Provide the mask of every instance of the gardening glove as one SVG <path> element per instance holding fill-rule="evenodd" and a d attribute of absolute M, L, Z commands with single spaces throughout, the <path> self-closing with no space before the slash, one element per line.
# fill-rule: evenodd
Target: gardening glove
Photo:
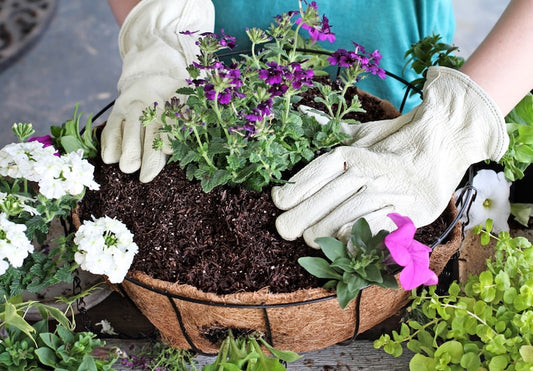
<path fill-rule="evenodd" d="M 284 239 L 293 240 L 303 235 L 307 245 L 318 248 L 315 238 L 333 236 L 346 241 L 356 220 L 364 216 L 375 233 L 381 229 L 394 230 L 394 225 L 386 215 L 395 212 L 411 218 L 416 227 L 422 227 L 434 221 L 445 208 L 466 171 L 470 165 L 486 159 L 497 161 L 506 153 L 509 141 L 503 116 L 491 98 L 467 76 L 458 71 L 443 67 L 431 67 L 428 72 L 426 83 L 423 90 L 424 101 L 410 112 L 395 119 L 365 123 L 353 130 L 354 140 L 350 145 L 341 146 L 317 158 L 292 177 L 287 184 L 273 188 L 272 197 L 276 206 L 285 211 L 276 220 L 277 230 Z"/>
<path fill-rule="evenodd" d="M 168 142 L 163 151 L 153 150 L 153 140 L 159 136 L 160 125 L 153 124 L 143 127 L 139 118 L 144 110 L 155 102 L 163 103 L 173 96 L 176 90 L 186 84 L 185 79 L 189 76 L 185 68 L 194 61 L 199 50 L 196 44 L 199 33 L 212 32 L 214 28 L 214 9 L 210 0 L 143 0 L 130 11 L 119 33 L 119 48 L 123 63 L 122 73 L 118 83 L 119 96 L 116 101 L 102 133 L 101 144 L 101 155 L 104 162 L 109 164 L 119 162 L 120 169 L 127 174 L 140 170 L 140 182 L 149 182 L 161 171 L 167 160 L 167 154 L 171 154 Z M 193 35 L 181 33 L 186 31 L 199 31 Z"/>

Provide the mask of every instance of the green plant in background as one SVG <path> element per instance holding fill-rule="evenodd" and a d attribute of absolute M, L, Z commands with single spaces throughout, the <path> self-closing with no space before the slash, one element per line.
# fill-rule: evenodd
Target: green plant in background
<path fill-rule="evenodd" d="M 21 302 L 15 298 L 11 298 L 0 304 L 0 329 L 3 335 L 0 341 L 0 368 L 11 371 L 41 370 L 48 369 L 71 371 L 73 370 L 88 371 L 109 370 L 118 357 L 117 353 L 112 349 L 101 352 L 105 343 L 97 338 L 95 334 L 88 332 L 76 332 L 72 309 L 72 305 L 79 296 L 72 298 L 61 298 L 68 308 L 63 312 L 56 308 L 33 301 Z M 37 308 L 43 319 L 33 324 L 26 321 L 24 315 L 31 308 Z M 49 328 L 50 321 L 54 321 L 55 327 L 53 331 Z M 90 290 L 79 295 L 85 296 Z M 92 354 L 99 353 L 99 357 Z"/>
<path fill-rule="evenodd" d="M 404 69 L 410 66 L 416 73 L 423 76 L 410 82 L 418 91 L 422 91 L 423 86 L 425 82 L 428 68 L 432 66 L 440 66 L 458 69 L 464 64 L 464 58 L 452 54 L 460 48 L 441 42 L 441 35 L 432 35 L 424 38 L 416 43 L 412 44 L 411 48 L 407 50 L 404 56 L 407 60 Z M 411 95 L 416 93 L 416 91 L 412 91 Z"/>
<path fill-rule="evenodd" d="M 252 371 L 283 371 L 287 368 L 280 362 L 293 362 L 302 357 L 291 351 L 283 351 L 275 349 L 262 338 L 254 335 L 248 335 L 235 338 L 229 330 L 228 336 L 223 342 L 215 362 L 209 365 L 204 366 L 202 371 L 237 371 L 241 370 Z M 261 346 L 264 346 L 273 356 L 266 355 Z"/>
<path fill-rule="evenodd" d="M 509 181 L 514 181 L 523 178 L 525 169 L 533 162 L 533 94 L 528 93 L 513 109 L 505 118 L 510 141 L 508 150 L 499 162 L 504 166 L 504 174 Z"/>
<path fill-rule="evenodd" d="M 383 348 L 385 352 L 397 356 L 402 355 L 404 343 L 415 354 L 410 362 L 410 370 L 507 370 L 528 371 L 533 368 L 533 263 L 533 247 L 527 239 L 522 237 L 511 238 L 508 232 L 500 232 L 498 236 L 491 234 L 491 221 L 489 220 L 483 231 L 481 226 L 475 228 L 474 233 L 481 233 L 481 244 L 487 244 L 492 237 L 497 241 L 493 258 L 487 260 L 487 269 L 478 275 L 472 276 L 463 284 L 454 283 L 450 286 L 448 295 L 441 296 L 435 293 L 435 288 L 431 287 L 415 295 L 410 311 L 409 319 L 401 325 L 401 329 L 381 336 L 373 345 L 377 348 Z"/>

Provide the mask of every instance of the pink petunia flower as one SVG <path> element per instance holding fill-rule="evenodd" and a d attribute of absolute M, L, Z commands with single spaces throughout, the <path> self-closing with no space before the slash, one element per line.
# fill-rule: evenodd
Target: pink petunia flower
<path fill-rule="evenodd" d="M 427 246 L 415 240 L 414 239 L 416 228 L 410 218 L 396 213 L 391 213 L 387 215 L 396 224 L 398 228 L 386 236 L 384 242 L 390 252 L 392 257 L 398 265 L 404 267 L 400 275 L 399 279 L 402 286 L 405 290 L 410 290 L 416 288 L 421 285 L 434 285 L 438 283 L 438 277 L 433 271 L 429 269 L 429 256 L 431 249 Z"/>

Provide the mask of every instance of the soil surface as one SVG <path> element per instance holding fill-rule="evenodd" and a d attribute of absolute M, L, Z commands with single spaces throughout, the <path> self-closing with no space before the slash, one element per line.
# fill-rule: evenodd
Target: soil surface
<path fill-rule="evenodd" d="M 188 181 L 183 172 L 176 163 L 169 163 L 152 182 L 145 184 L 138 182 L 138 173 L 124 175 L 116 165 L 105 165 L 98 160 L 95 164 L 95 181 L 101 185 L 100 191 L 88 191 L 81 204 L 80 216 L 82 220 L 108 215 L 124 222 L 134 235 L 139 248 L 131 269 L 142 271 L 157 279 L 190 284 L 206 292 L 221 294 L 258 290 L 267 287 L 274 293 L 290 292 L 297 289 L 323 286 L 323 282 L 307 273 L 296 261 L 303 256 L 321 256 L 321 252 L 309 247 L 300 239 L 293 241 L 284 241 L 276 232 L 275 219 L 281 212 L 272 204 L 269 188 L 260 193 L 239 189 L 215 188 L 211 193 L 204 193 L 198 182 Z M 446 227 L 445 219 L 440 219 L 431 226 L 420 229 L 417 233 L 418 240 L 429 245 L 433 243 Z M 377 101 L 368 96 L 363 101 L 363 107 L 374 114 L 359 115 L 358 119 L 363 122 L 382 118 L 383 113 Z"/>

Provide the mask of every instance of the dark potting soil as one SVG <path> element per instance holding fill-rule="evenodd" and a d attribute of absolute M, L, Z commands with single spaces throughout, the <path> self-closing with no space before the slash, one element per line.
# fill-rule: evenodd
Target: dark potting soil
<path fill-rule="evenodd" d="M 296 261 L 303 256 L 322 256 L 321 252 L 307 246 L 301 238 L 295 241 L 284 241 L 277 233 L 274 220 L 282 212 L 272 204 L 269 188 L 260 193 L 239 189 L 231 189 L 219 187 L 207 194 L 202 191 L 199 183 L 188 181 L 177 163 L 169 163 L 152 182 L 144 184 L 138 181 L 138 173 L 124 175 L 116 165 L 106 165 L 97 159 L 95 163 L 95 180 L 101 187 L 99 191 L 88 191 L 80 205 L 80 218 L 84 220 L 105 215 L 121 220 L 134 234 L 134 239 L 140 248 L 130 269 L 144 272 L 155 278 L 167 281 L 193 285 L 203 291 L 224 294 L 246 291 L 255 291 L 267 287 L 271 292 L 280 293 L 321 286 L 324 282 L 307 273 Z M 441 218 L 430 226 L 420 229 L 417 233 L 418 240 L 429 245 L 439 237 L 446 227 L 445 219 Z M 380 119 L 384 116 L 379 102 L 371 97 L 364 97 L 362 103 L 368 113 L 357 118 L 362 122 Z"/>

